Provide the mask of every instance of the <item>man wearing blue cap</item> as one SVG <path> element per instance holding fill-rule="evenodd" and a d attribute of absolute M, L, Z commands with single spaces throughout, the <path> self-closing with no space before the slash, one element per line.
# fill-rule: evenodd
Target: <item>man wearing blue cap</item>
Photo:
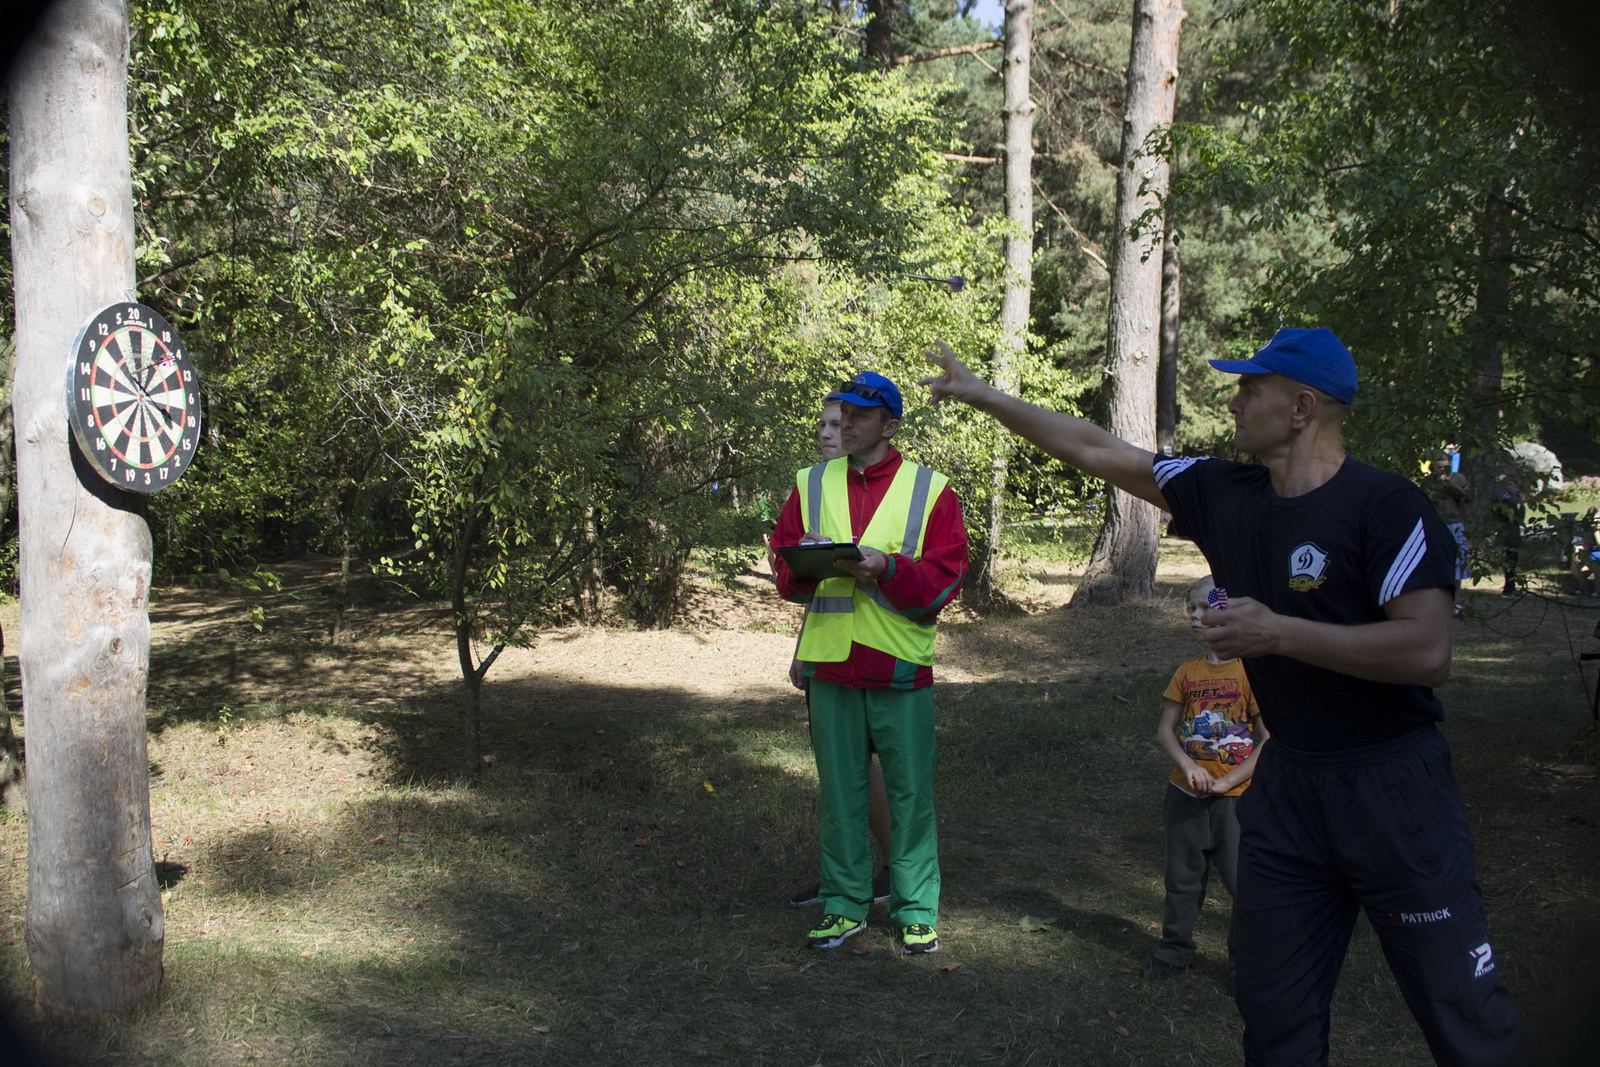
<path fill-rule="evenodd" d="M 1259 463 L 1156 456 L 1080 419 L 1039 408 L 985 385 L 942 344 L 930 357 L 944 373 L 926 380 L 936 398 L 953 397 L 984 411 L 1054 456 L 1173 513 L 1175 530 L 1197 541 L 1227 602 L 1201 613 L 1204 640 L 1219 658 L 1242 657 L 1271 740 L 1237 811 L 1241 833 L 1235 922 L 1238 945 L 1236 997 L 1244 1020 L 1247 1065 L 1327 1064 L 1331 998 L 1357 915 L 1364 909 L 1405 998 L 1439 1064 L 1508 1065 L 1528 1062 L 1525 1036 L 1500 977 L 1488 939 L 1469 832 L 1445 741 L 1436 728 L 1443 711 L 1431 688 L 1446 681 L 1451 657 L 1455 542 L 1420 489 L 1407 480 L 1358 462 L 1345 454 L 1341 427 L 1358 390 L 1354 359 L 1330 329 L 1282 329 L 1248 360 L 1212 360 L 1214 368 L 1241 376 L 1231 403 L 1236 445 Z"/>
<path fill-rule="evenodd" d="M 840 440 L 846 455 L 800 471 L 770 540 L 775 549 L 824 541 L 858 543 L 861 559 L 836 561 L 837 576 L 817 581 L 797 577 L 780 555 L 773 564 L 779 593 L 810 608 L 796 654 L 809 681 L 811 729 L 821 795 L 821 923 L 806 936 L 808 945 L 833 949 L 864 930 L 873 899 L 873 858 L 868 830 L 869 742 L 878 752 L 891 810 L 890 915 L 907 954 L 935 952 L 940 884 L 933 790 L 935 746 L 932 691 L 935 624 L 938 611 L 957 594 L 967 570 L 967 541 L 961 508 L 944 475 L 905 461 L 890 442 L 901 426 L 902 400 L 897 386 L 882 375 L 865 371 L 826 398 L 840 403 Z"/>

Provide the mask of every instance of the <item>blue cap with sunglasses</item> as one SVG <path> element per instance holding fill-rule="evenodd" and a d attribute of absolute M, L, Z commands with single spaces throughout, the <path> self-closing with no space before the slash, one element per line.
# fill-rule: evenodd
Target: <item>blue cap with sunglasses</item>
<path fill-rule="evenodd" d="M 898 419 L 902 417 L 902 398 L 899 390 L 892 381 L 876 372 L 861 372 L 852 380 L 840 383 L 836 390 L 825 398 L 825 402 L 840 401 L 859 407 L 883 406 L 892 417 Z"/>
<path fill-rule="evenodd" d="M 1329 329 L 1282 328 L 1248 360 L 1210 360 L 1210 365 L 1220 371 L 1239 374 L 1262 374 L 1275 373 L 1322 391 L 1344 404 L 1352 404 L 1358 388 L 1357 370 L 1350 352 Z"/>

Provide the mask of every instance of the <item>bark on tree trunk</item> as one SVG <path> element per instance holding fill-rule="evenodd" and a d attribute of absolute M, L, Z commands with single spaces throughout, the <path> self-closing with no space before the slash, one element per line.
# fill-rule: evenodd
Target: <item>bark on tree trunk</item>
<path fill-rule="evenodd" d="M 1474 320 L 1479 348 L 1477 372 L 1468 389 L 1470 417 L 1477 423 L 1467 429 L 1471 437 L 1485 444 L 1496 440 L 1504 413 L 1504 353 L 1500 328 L 1510 303 L 1510 252 L 1514 237 L 1509 199 L 1497 191 L 1486 196 L 1478 238 L 1481 251 Z M 1497 446 L 1490 451 L 1463 455 L 1461 467 L 1470 485 L 1465 519 L 1472 550 L 1487 557 L 1491 541 L 1506 534 L 1510 504 L 1499 499 L 1513 478 L 1510 458 Z"/>
<path fill-rule="evenodd" d="M 330 631 L 330 643 L 337 644 L 343 639 L 348 612 L 352 606 L 351 576 L 357 548 L 356 517 L 364 501 L 364 491 L 372 471 L 382 458 L 382 447 L 375 447 L 364 455 L 360 463 L 352 469 L 346 482 L 340 486 L 337 495 L 336 514 L 341 549 L 339 576 L 337 581 L 334 619 Z"/>
<path fill-rule="evenodd" d="M 1136 239 L 1128 236 L 1137 217 L 1157 205 L 1167 188 L 1168 164 L 1164 157 L 1139 155 L 1144 142 L 1155 129 L 1172 121 L 1175 98 L 1179 35 L 1185 12 L 1180 0 L 1135 0 L 1116 215 L 1118 238 L 1112 246 L 1111 295 L 1107 342 L 1111 379 L 1108 385 L 1108 427 L 1112 433 L 1143 448 L 1155 450 L 1155 387 L 1161 311 L 1161 257 L 1158 249 L 1147 255 L 1148 237 Z M 1158 511 L 1154 506 L 1108 486 L 1106 517 L 1083 581 L 1074 598 L 1114 604 L 1125 597 L 1146 598 L 1152 594 L 1158 547 Z"/>
<path fill-rule="evenodd" d="M 1177 377 L 1180 324 L 1180 262 L 1178 248 L 1169 231 L 1163 243 L 1160 345 L 1156 389 L 1156 434 L 1157 450 L 1165 455 L 1173 454 L 1177 416 Z"/>
<path fill-rule="evenodd" d="M 596 518 L 596 510 L 592 505 L 584 508 L 581 524 L 568 536 L 576 542 L 567 553 L 576 561 L 571 571 L 572 600 L 577 606 L 578 618 L 585 622 L 600 618 L 603 605 L 603 581 L 596 560 L 599 539 Z"/>
<path fill-rule="evenodd" d="M 128 498 L 106 484 L 75 455 L 64 406 L 64 373 L 76 332 L 99 308 L 132 295 L 135 278 L 133 212 L 126 115 L 127 13 L 121 0 L 62 0 L 44 17 L 29 50 L 13 70 L 10 91 L 12 234 L 18 345 L 14 413 L 17 438 L 21 615 L 20 664 L 27 709 L 26 736 L 29 777 L 29 875 L 26 934 L 39 1008 L 57 1017 L 92 1017 L 129 1012 L 152 999 L 160 986 L 164 926 L 151 846 L 145 713 L 151 544 L 148 529 Z"/>
<path fill-rule="evenodd" d="M 464 699 L 460 716 L 463 768 L 469 781 L 476 782 L 481 779 L 482 765 L 481 726 L 481 685 L 488 666 L 476 662 L 473 646 L 473 618 L 467 601 L 467 583 L 472 562 L 472 545 L 476 535 L 477 516 L 470 512 L 457 524 L 450 580 L 452 611 L 459 665 L 464 685 Z"/>
<path fill-rule="evenodd" d="M 895 62 L 891 24 L 895 14 L 895 0 L 866 0 L 866 10 L 869 16 L 865 31 L 865 43 L 867 57 L 885 69 L 891 68 Z"/>
<path fill-rule="evenodd" d="M 1032 178 L 1034 105 L 1030 95 L 1030 82 L 1033 5 L 1030 0 L 1012 0 L 1006 5 L 1004 74 L 1005 180 L 1005 204 L 1009 230 L 1003 244 L 1007 268 L 1007 281 L 1000 312 L 1000 338 L 994 353 L 994 385 L 1009 394 L 1018 391 L 1018 369 L 1031 313 L 1033 209 Z M 1003 435 L 995 446 L 991 494 L 988 504 L 987 536 L 974 557 L 971 586 L 974 602 L 983 610 L 993 610 L 1010 604 L 998 588 L 997 564 L 1003 545 L 1004 501 L 1011 445 L 1010 435 Z"/>
<path fill-rule="evenodd" d="M 341 508 L 339 523 L 341 549 L 339 575 L 337 582 L 335 611 L 330 633 L 330 643 L 338 644 L 344 636 L 345 621 L 350 602 L 350 575 L 355 545 L 352 526 L 352 517 Z"/>

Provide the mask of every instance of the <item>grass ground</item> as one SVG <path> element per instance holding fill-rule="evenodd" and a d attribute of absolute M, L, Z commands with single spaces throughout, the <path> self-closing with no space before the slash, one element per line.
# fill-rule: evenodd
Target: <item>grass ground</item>
<path fill-rule="evenodd" d="M 1196 650 L 1181 625 L 1181 592 L 1202 567 L 1185 545 L 1166 542 L 1156 598 L 1115 608 L 1066 608 L 1067 567 L 1031 567 L 1029 614 L 1013 618 L 952 617 L 940 630 L 940 805 L 944 890 L 939 954 L 902 958 L 880 907 L 868 935 L 831 954 L 799 947 L 814 912 L 789 909 L 787 895 L 814 874 L 816 789 L 796 695 L 782 682 L 793 634 L 741 600 L 719 601 L 674 635 L 562 630 L 490 675 L 486 748 L 496 757 L 481 787 L 453 785 L 455 692 L 448 644 L 429 613 L 369 613 L 353 642 L 333 646 L 316 639 L 316 585 L 288 585 L 257 636 L 236 604 L 171 590 L 159 601 L 151 696 L 152 822 L 165 890 L 165 982 L 159 1002 L 133 1018 L 89 1028 L 32 1024 L 42 1045 L 70 1064 L 811 1064 L 1237 1064 L 1240 1024 L 1222 982 L 1226 896 L 1209 904 L 1200 929 L 1202 961 L 1187 974 L 1153 985 L 1137 969 L 1154 944 L 1161 900 L 1159 800 L 1167 767 L 1149 740 L 1170 669 Z M 1466 594 L 1446 725 L 1475 828 L 1497 955 L 1545 1064 L 1590 1063 L 1588 997 L 1600 944 L 1600 814 L 1593 730 L 1576 652 L 1594 649 L 1595 609 L 1565 597 L 1501 601 L 1488 584 Z M 1429 1058 L 1366 931 L 1358 933 L 1335 1003 L 1333 1062 L 1349 1067 L 1410 1067 Z M 0 990 L 22 1003 L 29 983 L 23 935 L 26 837 L 22 818 L 0 816 Z"/>

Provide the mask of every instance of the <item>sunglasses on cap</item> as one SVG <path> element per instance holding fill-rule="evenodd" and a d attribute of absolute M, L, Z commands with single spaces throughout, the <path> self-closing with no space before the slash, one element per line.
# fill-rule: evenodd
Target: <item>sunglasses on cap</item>
<path fill-rule="evenodd" d="M 835 392 L 841 394 L 852 394 L 867 400 L 878 400 L 887 391 L 882 388 L 850 381 L 843 381 L 836 387 Z"/>

